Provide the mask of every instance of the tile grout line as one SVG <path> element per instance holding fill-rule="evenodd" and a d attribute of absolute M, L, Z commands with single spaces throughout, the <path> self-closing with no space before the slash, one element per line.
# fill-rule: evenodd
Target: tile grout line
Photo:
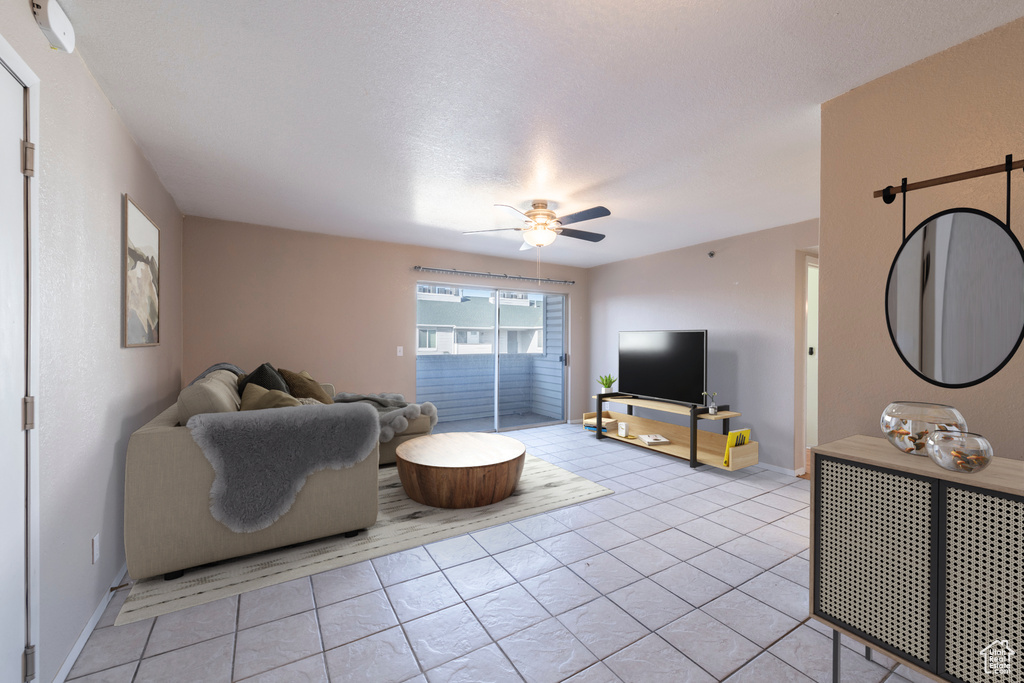
<path fill-rule="evenodd" d="M 233 632 L 232 655 L 230 678 L 231 682 L 235 680 L 235 668 L 237 660 L 238 634 L 240 630 L 241 595 L 239 595 L 236 602 L 235 615 L 235 627 Z"/>

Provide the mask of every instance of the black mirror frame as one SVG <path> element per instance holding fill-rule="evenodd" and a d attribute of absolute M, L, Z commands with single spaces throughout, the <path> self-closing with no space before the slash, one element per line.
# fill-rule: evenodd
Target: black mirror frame
<path fill-rule="evenodd" d="M 920 378 L 934 385 L 945 388 L 965 388 L 974 386 L 988 380 L 996 374 L 1012 359 L 1024 340 L 1024 325 L 1014 345 L 1003 361 L 989 373 L 982 377 L 967 383 L 953 384 L 938 381 L 925 375 L 908 361 L 899 346 L 894 335 L 889 310 L 889 295 L 893 272 L 901 254 L 906 246 L 917 232 L 933 221 L 945 215 L 953 213 L 972 213 L 988 219 L 1005 231 L 1015 246 L 1024 263 L 1024 248 L 1017 238 L 1004 222 L 987 212 L 971 208 L 952 208 L 937 213 L 924 220 L 907 236 L 894 257 L 891 265 L 886 283 L 884 305 L 888 333 L 893 347 L 906 366 Z"/>

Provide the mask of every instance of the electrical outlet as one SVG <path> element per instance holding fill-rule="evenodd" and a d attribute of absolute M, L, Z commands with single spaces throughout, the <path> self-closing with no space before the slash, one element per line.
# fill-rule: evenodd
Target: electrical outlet
<path fill-rule="evenodd" d="M 100 541 L 100 535 L 98 532 L 92 539 L 92 564 L 96 565 L 99 559 Z"/>
<path fill-rule="evenodd" d="M 404 356 L 404 347 L 402 346 L 398 346 L 397 349 L 397 356 L 400 357 Z"/>

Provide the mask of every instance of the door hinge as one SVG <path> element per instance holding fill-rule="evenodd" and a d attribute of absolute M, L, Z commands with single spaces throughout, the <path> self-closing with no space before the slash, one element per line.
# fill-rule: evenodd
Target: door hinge
<path fill-rule="evenodd" d="M 34 177 L 35 165 L 35 144 L 25 141 L 23 144 L 23 155 L 24 159 L 23 170 L 23 175 L 30 177 Z"/>
<path fill-rule="evenodd" d="M 36 675 L 36 650 L 34 645 L 27 645 L 23 654 L 24 666 L 25 675 L 24 680 L 26 683 L 35 679 Z"/>
<path fill-rule="evenodd" d="M 568 367 L 570 363 L 570 357 L 568 353 L 567 353 L 562 356 L 564 366 Z"/>
<path fill-rule="evenodd" d="M 35 399 L 31 396 L 23 397 L 23 430 L 27 431 L 35 428 Z"/>

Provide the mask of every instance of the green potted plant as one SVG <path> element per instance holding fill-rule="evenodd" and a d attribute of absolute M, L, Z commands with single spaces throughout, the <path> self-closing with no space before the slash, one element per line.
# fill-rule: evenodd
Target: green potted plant
<path fill-rule="evenodd" d="M 605 375 L 599 376 L 597 380 L 599 384 L 603 387 L 601 393 L 609 393 L 612 391 L 611 386 L 618 380 L 609 374 Z"/>

